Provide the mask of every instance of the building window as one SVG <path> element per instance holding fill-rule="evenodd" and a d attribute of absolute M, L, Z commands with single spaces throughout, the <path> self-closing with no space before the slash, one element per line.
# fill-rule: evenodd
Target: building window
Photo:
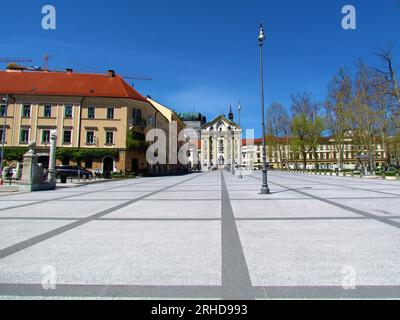
<path fill-rule="evenodd" d="M 112 107 L 108 107 L 107 110 L 107 119 L 114 119 L 114 108 Z"/>
<path fill-rule="evenodd" d="M 6 105 L 1 105 L 0 108 L 0 116 L 2 117 L 6 117 L 7 115 Z"/>
<path fill-rule="evenodd" d="M 44 117 L 49 118 L 51 117 L 52 113 L 52 106 L 50 105 L 45 105 L 44 108 Z"/>
<path fill-rule="evenodd" d="M 29 129 L 21 129 L 20 140 L 21 143 L 28 143 L 29 141 Z"/>
<path fill-rule="evenodd" d="M 94 131 L 87 131 L 86 134 L 86 144 L 94 144 Z"/>
<path fill-rule="evenodd" d="M 65 118 L 72 118 L 73 109 L 72 105 L 69 105 L 65 106 L 65 115 L 64 113 Z"/>
<path fill-rule="evenodd" d="M 141 125 L 142 119 L 142 110 L 138 109 L 133 109 L 133 124 L 136 125 Z"/>
<path fill-rule="evenodd" d="M 72 137 L 72 133 L 71 130 L 65 130 L 63 134 L 63 143 L 66 144 L 70 144 L 72 140 L 71 137 Z"/>
<path fill-rule="evenodd" d="M 85 161 L 85 168 L 90 169 L 94 168 L 93 167 L 93 159 L 91 158 L 86 158 Z"/>
<path fill-rule="evenodd" d="M 50 143 L 50 130 L 43 130 L 42 133 L 42 143 Z"/>
<path fill-rule="evenodd" d="M 31 109 L 31 105 L 24 105 L 23 108 L 23 117 L 30 117 Z"/>
<path fill-rule="evenodd" d="M 0 130 L 0 142 L 2 142 L 6 143 L 6 130 L 3 130 L 1 127 Z"/>
<path fill-rule="evenodd" d="M 94 119 L 95 117 L 95 107 L 88 107 L 88 118 L 90 119 Z"/>
<path fill-rule="evenodd" d="M 109 131 L 107 132 L 106 133 L 106 144 L 110 145 L 114 143 L 114 132 L 110 131 Z"/>

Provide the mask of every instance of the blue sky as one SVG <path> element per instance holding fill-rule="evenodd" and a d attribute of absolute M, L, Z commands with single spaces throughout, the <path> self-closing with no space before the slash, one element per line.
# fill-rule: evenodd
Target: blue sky
<path fill-rule="evenodd" d="M 18 56 L 34 58 L 34 65 L 41 65 L 45 53 L 50 54 L 50 68 L 72 68 L 85 71 L 90 70 L 104 71 L 111 68 L 124 75 L 144 75 L 152 77 L 153 81 L 135 81 L 135 88 L 144 95 L 150 94 L 153 98 L 181 112 L 194 110 L 204 113 L 209 120 L 221 112 L 228 113 L 229 103 L 236 107 L 238 100 L 242 103 L 242 127 L 259 129 L 259 54 L 257 40 L 259 20 L 263 20 L 267 37 L 265 48 L 265 79 L 266 105 L 276 101 L 290 108 L 290 94 L 311 91 L 316 100 L 325 99 L 328 82 L 340 67 L 351 68 L 360 57 L 370 64 L 378 64 L 373 54 L 378 48 L 393 44 L 400 65 L 400 0 L 394 0 L 240 0 L 168 0 L 137 1 L 133 0 L 95 1 L 56 1 L 16 0 L 2 3 L 0 57 Z M 47 32 L 41 28 L 41 7 L 47 4 L 53 4 L 57 10 L 57 30 Z M 357 30 L 346 31 L 341 28 L 341 8 L 347 4 L 355 5 L 357 12 Z"/>

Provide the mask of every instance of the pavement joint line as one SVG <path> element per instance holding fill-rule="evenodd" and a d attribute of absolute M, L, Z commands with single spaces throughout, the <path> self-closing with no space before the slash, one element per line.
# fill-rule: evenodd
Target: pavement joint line
<path fill-rule="evenodd" d="M 333 220 L 369 220 L 373 218 L 371 218 L 360 216 L 354 217 L 268 217 L 270 218 L 263 217 L 241 218 L 235 218 L 235 221 L 306 221 Z M 221 218 L 100 218 L 98 219 L 93 219 L 93 221 L 109 222 L 110 221 L 137 221 L 144 222 L 148 221 L 150 222 L 154 221 L 161 222 L 165 221 L 168 222 L 187 222 L 196 221 L 200 222 L 205 221 L 221 221 Z M 0 217 L 0 220 L 33 220 L 31 221 L 39 220 L 72 221 L 84 220 L 84 218 L 72 217 Z M 386 219 L 400 219 L 400 216 L 388 216 L 382 218 Z"/>
<path fill-rule="evenodd" d="M 135 199 L 130 200 L 132 201 L 125 202 L 82 219 L 49 231 L 38 235 L 29 239 L 20 242 L 0 250 L 0 260 L 11 255 L 19 252 L 49 239 L 71 230 L 81 226 L 94 220 L 102 217 L 113 212 L 128 206 L 139 201 L 144 198 L 146 198 L 169 189 L 170 188 L 194 179 L 202 176 L 204 174 L 200 174 L 195 176 L 176 183 Z"/>
<path fill-rule="evenodd" d="M 223 172 L 221 172 L 221 234 L 222 256 L 222 270 L 221 274 L 223 291 L 223 298 L 231 300 L 255 299 L 255 294 L 253 289 L 249 272 L 242 246 L 233 211 L 230 201 L 228 192 Z"/>
<path fill-rule="evenodd" d="M 188 202 L 197 201 L 212 202 L 221 201 L 221 199 L 220 198 L 204 199 L 198 199 L 194 198 L 186 199 L 179 198 L 181 199 L 161 198 L 156 199 L 152 198 L 154 199 L 145 199 L 140 201 L 150 201 L 148 202 L 154 201 L 158 201 L 165 202 L 163 201 L 175 202 L 173 201 L 180 202 Z"/>
<path fill-rule="evenodd" d="M 77 194 L 70 195 L 52 199 L 47 199 L 35 201 L 25 204 L 8 207 L 2 208 L 0 208 L 0 212 L 3 211 L 13 209 L 26 207 L 34 205 L 46 203 L 48 202 L 64 200 L 91 194 L 99 192 L 104 192 L 115 189 L 125 187 L 139 185 L 144 184 L 152 182 L 148 180 L 146 181 L 142 181 L 137 183 L 133 183 L 121 186 L 115 186 L 108 188 L 90 191 Z M 14 196 L 19 194 L 13 194 L 9 196 Z M 88 201 L 91 199 L 85 199 L 84 200 Z M 8 200 L 11 201 L 15 201 L 12 199 Z M 22 200 L 25 201 L 32 201 L 30 200 Z M 1 201 L 7 201 L 8 199 L 4 200 Z M 116 182 L 114 183 L 118 182 L 120 181 L 114 181 Z M 48 192 L 52 192 L 50 191 L 45 191 Z M 117 200 L 119 199 L 115 199 L 113 200 Z M 25 194 L 27 193 L 22 193 Z"/>
<path fill-rule="evenodd" d="M 371 192 L 389 195 L 393 196 L 398 197 L 400 198 L 400 195 L 398 194 L 388 192 L 362 188 L 354 187 L 349 186 L 345 184 L 342 185 L 324 182 L 311 179 L 300 178 L 286 177 L 282 175 L 276 174 L 271 174 L 272 176 L 276 176 L 280 178 L 287 179 L 302 181 L 309 182 L 313 182 L 317 184 L 339 187 L 356 190 L 363 191 Z"/>
<path fill-rule="evenodd" d="M 339 176 L 339 177 L 334 175 L 332 176 L 326 175 L 322 175 L 295 173 L 287 173 L 288 176 L 301 176 L 313 178 L 320 178 L 329 177 L 330 179 L 338 181 L 345 182 L 351 185 L 366 184 L 370 185 L 383 186 L 387 186 L 389 182 L 390 183 L 392 184 L 391 187 L 395 187 L 400 186 L 400 182 L 397 180 L 384 180 L 377 178 L 379 179 L 362 179 L 358 177 L 345 176 L 347 177 Z M 280 173 L 282 177 L 282 172 L 274 171 L 273 170 L 273 174 L 276 174 L 277 177 Z M 271 170 L 268 172 L 272 172 Z"/>
<path fill-rule="evenodd" d="M 52 191 L 57 191 L 57 193 L 76 193 L 80 192 L 75 188 L 81 187 L 85 187 L 94 185 L 96 186 L 99 184 L 85 184 L 87 185 L 82 185 L 72 188 L 66 188 L 56 189 Z M 32 192 L 27 191 L 26 192 L 22 192 L 10 193 L 4 195 L 0 195 L 0 199 L 1 197 L 5 197 L 16 196 L 25 194 L 29 194 Z M 129 181 L 127 180 L 116 180 L 112 181 L 112 180 L 110 181 L 106 181 L 109 183 L 115 183 L 123 181 Z"/>
<path fill-rule="evenodd" d="M 231 202 L 234 201 L 279 201 L 288 200 L 293 201 L 300 200 L 304 201 L 305 200 L 313 200 L 317 201 L 318 199 L 309 198 L 309 197 L 307 198 L 267 198 L 263 199 L 257 198 L 231 198 Z M 381 200 L 394 199 L 398 199 L 398 197 L 383 197 L 385 198 L 379 197 L 328 197 L 324 199 L 333 200 L 359 200 L 370 199 Z M 259 190 L 254 190 L 255 193 L 259 192 L 257 191 Z"/>
<path fill-rule="evenodd" d="M 397 228 L 400 229 L 400 222 L 395 221 L 388 219 L 385 217 L 378 216 L 358 209 L 345 205 L 323 198 L 298 190 L 296 190 L 292 191 L 301 194 L 305 196 L 309 196 L 317 200 L 336 207 L 345 210 L 377 221 Z M 274 182 L 268 182 L 274 185 L 276 185 L 283 188 L 287 188 L 287 186 Z M 256 179 L 260 180 L 262 179 L 254 176 L 248 176 Z"/>

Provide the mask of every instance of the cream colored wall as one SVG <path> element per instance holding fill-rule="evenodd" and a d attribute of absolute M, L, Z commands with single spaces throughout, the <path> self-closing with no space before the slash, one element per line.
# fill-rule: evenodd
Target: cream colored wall
<path fill-rule="evenodd" d="M 81 99 L 76 97 L 56 97 L 34 96 L 16 96 L 16 101 L 9 104 L 8 109 L 7 123 L 6 146 L 24 146 L 28 145 L 20 142 L 20 136 L 21 128 L 26 127 L 30 129 L 29 141 L 36 141 L 38 146 L 46 146 L 42 142 L 42 131 L 56 129 L 58 134 L 57 147 L 78 147 L 79 136 L 80 109 Z M 126 145 L 127 119 L 127 110 L 126 106 L 127 102 L 122 99 L 98 98 L 87 98 L 83 100 L 82 109 L 82 118 L 80 132 L 80 147 L 115 148 L 124 149 Z M 96 127 L 95 134 L 97 142 L 94 146 L 86 145 L 86 128 Z M 72 138 L 71 144 L 63 144 L 63 130 L 72 130 Z M 105 143 L 106 131 L 109 129 L 114 132 L 114 145 L 108 145 Z M 22 117 L 23 107 L 24 104 L 31 104 L 31 116 L 28 118 Z M 96 109 L 96 119 L 88 119 L 87 114 L 88 106 L 94 106 Z M 66 105 L 73 105 L 73 115 L 72 119 L 64 118 Z M 52 114 L 50 118 L 44 118 L 44 105 L 52 105 Z M 107 111 L 107 107 L 114 107 L 114 120 L 106 119 Z"/>

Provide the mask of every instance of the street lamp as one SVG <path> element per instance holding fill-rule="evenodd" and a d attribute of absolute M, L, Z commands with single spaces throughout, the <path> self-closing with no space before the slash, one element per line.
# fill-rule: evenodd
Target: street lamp
<path fill-rule="evenodd" d="M 263 24 L 260 24 L 258 40 L 260 49 L 260 69 L 261 91 L 261 108 L 262 130 L 262 159 L 263 163 L 262 174 L 262 183 L 261 194 L 265 195 L 270 194 L 270 190 L 268 184 L 267 174 L 266 151 L 265 123 L 264 104 L 264 89 L 263 66 L 263 43 L 265 39 Z"/>
<path fill-rule="evenodd" d="M 235 155 L 234 136 L 234 131 L 233 127 L 230 128 L 231 132 L 231 146 L 232 148 L 231 153 L 232 151 L 231 160 L 231 171 L 232 175 L 235 175 Z"/>
<path fill-rule="evenodd" d="M 240 150 L 239 161 L 239 176 L 237 176 L 241 179 L 243 178 L 242 171 L 242 153 L 241 146 L 242 134 L 240 134 L 239 146 Z M 240 101 L 239 100 L 238 109 L 238 118 L 240 130 L 241 130 L 241 122 L 240 113 L 242 108 L 241 107 Z"/>
<path fill-rule="evenodd" d="M 4 103 L 4 118 L 2 134 L 1 140 L 2 146 L 1 146 L 0 165 L 0 184 L 3 184 L 3 178 L 2 180 L 3 174 L 3 166 L 4 154 L 4 150 L 6 134 L 6 122 L 7 118 L 8 102 L 9 98 L 8 93 L 6 96 L 2 98 L 2 102 Z"/>

